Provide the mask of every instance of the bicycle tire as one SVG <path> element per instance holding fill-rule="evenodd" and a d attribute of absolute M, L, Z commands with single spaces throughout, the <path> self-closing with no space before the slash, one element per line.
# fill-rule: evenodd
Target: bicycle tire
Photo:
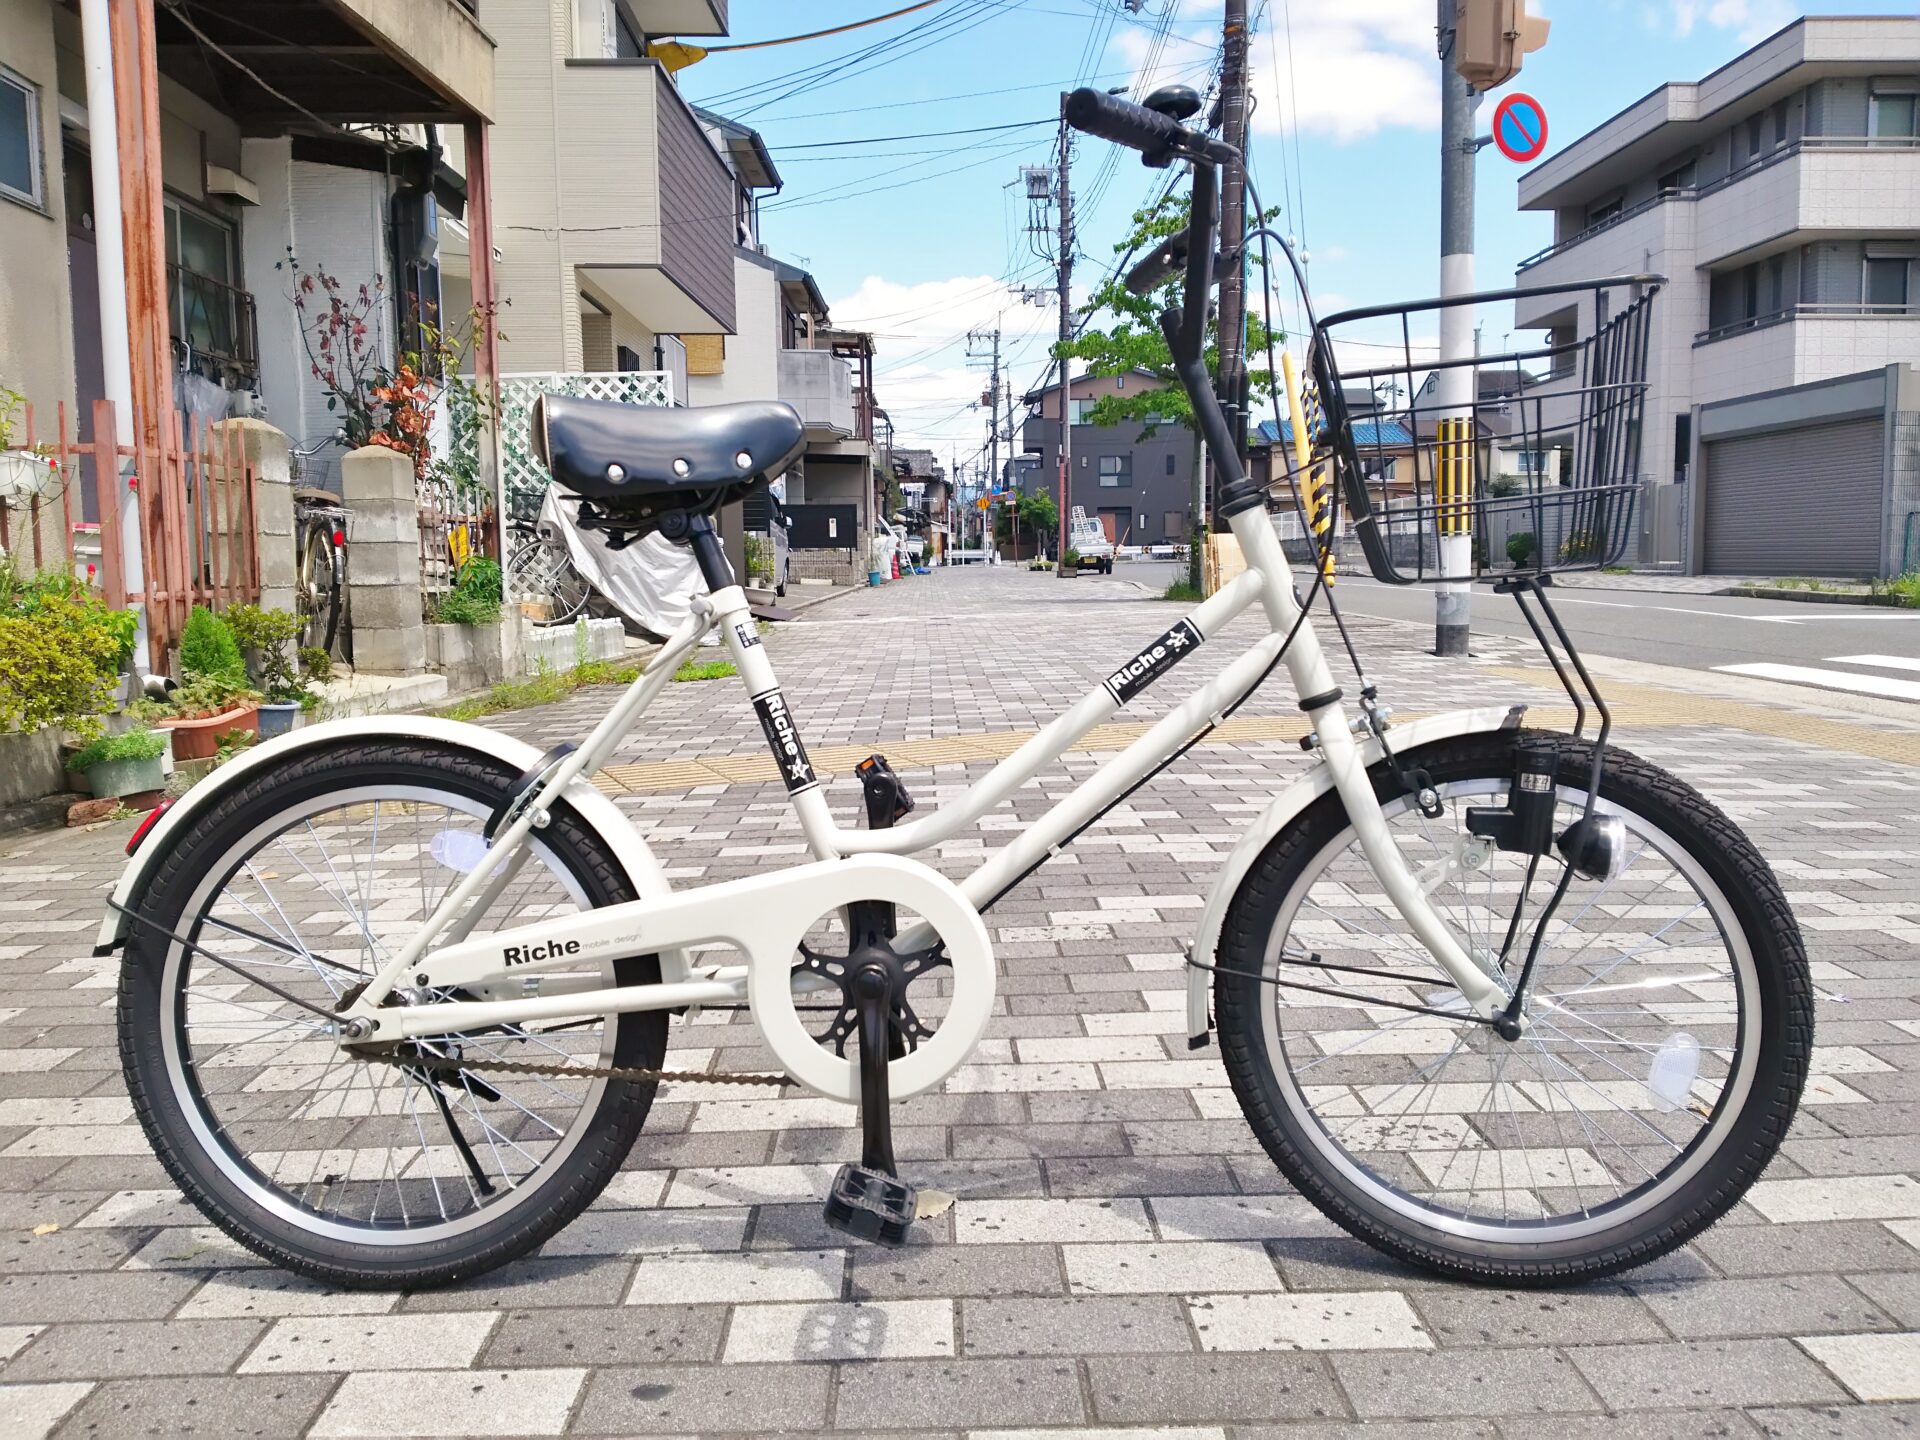
<path fill-rule="evenodd" d="M 307 628 L 303 643 L 332 653 L 338 635 L 345 594 L 344 558 L 331 535 L 332 518 L 317 515 L 307 521 L 299 562 L 299 595 L 306 612 Z"/>
<path fill-rule="evenodd" d="M 471 1278 L 531 1252 L 579 1214 L 616 1174 L 646 1120 L 657 1086 L 652 1082 L 605 1081 L 553 1158 L 542 1157 L 491 1212 L 476 1195 L 470 1216 L 437 1237 L 409 1241 L 404 1205 L 397 1237 L 391 1212 L 380 1233 L 377 1202 L 371 1221 L 355 1229 L 292 1201 L 273 1175 L 273 1145 L 248 1153 L 235 1137 L 267 1126 L 245 1115 L 230 1123 L 218 1116 L 192 1051 L 185 990 L 191 974 L 175 943 L 134 925 L 121 969 L 117 1012 L 119 1047 L 129 1096 L 154 1151 L 183 1194 L 228 1236 L 268 1261 L 328 1285 L 367 1289 L 421 1288 Z M 498 763 L 452 746 L 424 741 L 365 741 L 300 754 L 261 769 L 191 820 L 169 846 L 132 906 L 145 920 L 191 938 L 198 919 L 183 912 L 202 897 L 211 911 L 222 867 L 285 814 L 355 787 L 387 787 L 455 796 L 478 818 L 508 794 L 516 777 Z M 637 898 L 622 867 L 595 831 L 564 803 L 555 807 L 541 843 L 593 909 Z M 660 1068 L 666 1051 L 668 1016 L 654 1010 L 606 1017 L 605 1064 Z M 615 961 L 613 984 L 658 982 L 657 956 Z M 416 1165 L 432 1166 L 424 1134 Z M 313 1096 L 341 1093 L 312 1081 Z M 365 1095 L 351 1074 L 343 1090 Z M 357 1177 L 352 1159 L 344 1167 L 347 1185 Z"/>
<path fill-rule="evenodd" d="M 1609 1226 L 1604 1206 L 1587 1234 L 1516 1220 L 1509 1240 L 1472 1236 L 1439 1205 L 1430 1220 L 1393 1198 L 1394 1184 L 1359 1162 L 1341 1163 L 1329 1123 L 1317 1117 L 1291 1061 L 1276 1062 L 1272 1036 L 1286 1028 L 1279 987 L 1249 977 L 1265 968 L 1282 915 L 1300 916 L 1303 897 L 1330 853 L 1352 829 L 1337 794 L 1325 795 L 1273 841 L 1248 874 L 1230 907 L 1218 954 L 1215 1001 L 1223 1061 L 1244 1113 L 1271 1159 L 1297 1190 L 1349 1233 L 1397 1259 L 1453 1278 L 1523 1287 L 1589 1280 L 1646 1263 L 1698 1236 L 1731 1208 L 1765 1169 L 1788 1132 L 1807 1073 L 1814 1025 L 1810 978 L 1798 928 L 1772 871 L 1746 836 L 1705 798 L 1674 776 L 1623 751 L 1608 749 L 1600 787 L 1601 799 L 1670 836 L 1725 899 L 1751 959 L 1760 1013 L 1741 1017 L 1741 1042 L 1756 1046 L 1751 1076 L 1736 1110 L 1723 1116 L 1717 1099 L 1699 1141 L 1713 1146 L 1664 1193 L 1650 1184 L 1647 1205 Z M 1511 783 L 1515 744 L 1552 738 L 1562 745 L 1557 785 L 1586 790 L 1591 747 L 1532 731 L 1444 740 L 1406 755 L 1403 763 L 1426 770 L 1435 785 Z M 1372 772 L 1382 802 L 1402 797 L 1383 764 Z M 1412 1113 L 1412 1095 L 1396 1113 Z M 1487 1089 L 1498 1091 L 1504 1067 Z"/>

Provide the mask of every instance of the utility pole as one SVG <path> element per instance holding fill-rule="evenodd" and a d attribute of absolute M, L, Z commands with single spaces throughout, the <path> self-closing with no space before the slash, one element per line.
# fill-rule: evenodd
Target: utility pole
<path fill-rule="evenodd" d="M 1440 272 L 1442 299 L 1471 294 L 1474 288 L 1476 120 L 1479 98 L 1455 67 L 1457 0 L 1438 0 L 1438 45 L 1442 80 Z M 1435 480 L 1463 488 L 1471 469 L 1477 375 L 1470 362 L 1474 354 L 1474 315 L 1470 306 L 1442 308 L 1439 315 L 1440 368 L 1436 373 L 1436 421 Z M 1436 585 L 1435 654 L 1445 657 L 1465 657 L 1470 645 L 1471 581 L 1465 578 Z M 1468 577 L 1472 566 L 1471 523 L 1454 523 L 1469 513 L 1464 505 L 1440 505 L 1439 567 L 1442 575 Z M 1452 439 L 1442 441 L 1438 432 L 1443 429 Z"/>
<path fill-rule="evenodd" d="M 1061 93 L 1058 171 L 1059 226 L 1057 247 L 1058 339 L 1063 352 L 1060 357 L 1059 393 L 1061 433 L 1058 494 L 1059 506 L 1059 544 L 1055 574 L 1059 576 L 1069 547 L 1072 446 L 1072 410 L 1069 383 L 1069 359 L 1063 349 L 1072 339 L 1071 288 L 1074 240 L 1070 183 L 1070 129 L 1066 117 L 1067 93 Z"/>
<path fill-rule="evenodd" d="M 1245 452 L 1248 376 L 1245 355 L 1246 311 L 1246 276 L 1245 251 L 1247 174 L 1244 156 L 1250 109 L 1248 57 L 1249 45 L 1247 0 L 1226 0 L 1224 14 L 1221 119 L 1223 141 L 1234 148 L 1236 157 L 1224 166 L 1220 229 L 1223 260 L 1220 272 L 1218 323 L 1219 371 L 1218 390 L 1237 449 Z M 1198 555 L 1210 526 L 1205 490 L 1193 508 L 1194 557 L 1190 559 L 1190 581 L 1198 588 L 1205 572 Z M 1215 457 L 1212 468 L 1217 476 L 1219 457 Z"/>
<path fill-rule="evenodd" d="M 1001 330 L 997 321 L 992 331 L 970 331 L 967 337 L 967 359 L 970 365 L 982 360 L 989 363 L 989 386 L 983 398 L 989 408 L 990 430 L 989 438 L 991 489 L 998 489 L 1000 477 L 999 450 L 999 403 L 1002 386 L 1001 367 Z"/>

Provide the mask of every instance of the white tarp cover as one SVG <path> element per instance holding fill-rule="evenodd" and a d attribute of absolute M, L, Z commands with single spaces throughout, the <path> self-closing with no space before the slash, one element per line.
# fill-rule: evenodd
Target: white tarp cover
<path fill-rule="evenodd" d="M 550 485 L 543 500 L 538 523 L 543 538 L 556 534 L 564 543 L 574 567 L 595 590 L 636 625 L 662 638 L 672 633 L 688 616 L 691 596 L 703 585 L 691 550 L 653 533 L 619 551 L 608 547 L 605 532 L 581 529 L 576 522 L 578 499 Z"/>

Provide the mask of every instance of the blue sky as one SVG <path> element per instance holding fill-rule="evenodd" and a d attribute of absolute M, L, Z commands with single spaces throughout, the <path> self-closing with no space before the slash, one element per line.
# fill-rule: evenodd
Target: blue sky
<path fill-rule="evenodd" d="M 1000 325 L 1016 394 L 1040 377 L 1055 312 L 1020 303 L 1008 283 L 1050 284 L 1050 267 L 1029 248 L 1020 166 L 1052 163 L 1058 91 L 1083 81 L 1144 91 L 1172 79 L 1204 86 L 1218 49 L 1220 0 L 1095 0 L 948 0 L 927 10 L 837 37 L 710 57 L 680 74 L 688 97 L 763 130 L 785 185 L 766 205 L 763 238 L 775 254 L 810 266 L 839 323 L 878 334 L 880 399 L 907 444 L 932 444 L 944 458 L 976 452 L 986 433 L 980 378 L 966 366 L 966 331 Z M 1305 241 L 1319 307 L 1384 303 L 1437 291 L 1438 63 L 1433 54 L 1434 0 L 1254 0 L 1254 176 L 1266 204 L 1285 207 L 1278 228 Z M 1513 85 L 1539 98 L 1550 116 L 1549 155 L 1666 80 L 1699 78 L 1800 14 L 1909 13 L 1912 0 L 1801 4 L 1781 0 L 1532 0 L 1531 10 L 1552 20 L 1551 38 Z M 1112 146 L 1080 136 L 1073 154 L 1082 283 L 1098 279 L 1158 176 Z M 1550 218 L 1515 210 L 1517 167 L 1490 148 L 1480 155 L 1477 253 L 1482 288 L 1512 284 L 1514 262 L 1550 241 Z M 732 41 L 752 41 L 840 24 L 894 8 L 903 0 L 733 0 Z"/>

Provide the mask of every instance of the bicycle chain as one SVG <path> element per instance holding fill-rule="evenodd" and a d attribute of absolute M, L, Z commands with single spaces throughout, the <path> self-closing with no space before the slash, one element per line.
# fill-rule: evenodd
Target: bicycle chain
<path fill-rule="evenodd" d="M 791 1083 L 787 1076 L 730 1073 L 710 1073 L 640 1067 L 563 1065 L 551 1063 L 481 1059 L 461 1059 L 421 1054 L 409 1056 L 382 1053 L 365 1055 L 399 1067 L 417 1067 L 443 1073 L 501 1073 L 639 1082 L 654 1081 L 677 1081 L 755 1086 L 783 1086 Z"/>

